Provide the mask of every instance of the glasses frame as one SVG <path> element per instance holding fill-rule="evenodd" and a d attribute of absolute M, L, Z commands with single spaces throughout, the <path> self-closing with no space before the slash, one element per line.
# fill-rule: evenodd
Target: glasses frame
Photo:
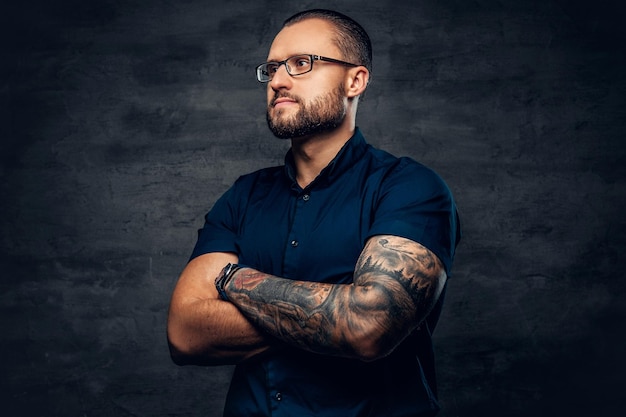
<path fill-rule="evenodd" d="M 315 61 L 323 61 L 342 65 L 352 67 L 362 66 L 360 64 L 355 64 L 340 60 L 323 56 L 312 54 L 298 54 L 290 57 L 282 61 L 269 61 L 261 64 L 256 67 L 256 71 L 257 81 L 262 83 L 266 83 L 272 81 L 273 75 L 266 80 L 262 76 L 262 68 L 270 64 L 277 64 L 276 71 L 282 65 L 284 64 L 287 72 L 291 77 L 302 75 L 311 72 L 313 69 L 313 65 Z M 296 74 L 292 74 L 290 68 L 287 64 L 288 61 L 297 57 L 310 57 L 311 62 L 310 68 L 306 71 L 301 73 Z"/>

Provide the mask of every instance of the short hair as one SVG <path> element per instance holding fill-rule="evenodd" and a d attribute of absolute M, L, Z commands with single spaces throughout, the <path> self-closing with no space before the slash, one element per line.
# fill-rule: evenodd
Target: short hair
<path fill-rule="evenodd" d="M 351 18 L 341 13 L 335 11 L 324 9 L 313 9 L 300 12 L 290 17 L 284 21 L 283 27 L 289 26 L 304 20 L 317 18 L 331 23 L 336 29 L 336 34 L 334 40 L 345 59 L 355 64 L 365 66 L 371 73 L 372 69 L 372 48 L 371 41 L 366 31 L 361 25 Z"/>

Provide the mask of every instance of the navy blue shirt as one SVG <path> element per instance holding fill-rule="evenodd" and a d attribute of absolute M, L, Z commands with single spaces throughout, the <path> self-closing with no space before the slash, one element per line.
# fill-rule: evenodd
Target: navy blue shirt
<path fill-rule="evenodd" d="M 264 272 L 290 279 L 336 283 L 351 283 L 356 262 L 368 238 L 377 235 L 396 235 L 418 242 L 439 256 L 449 276 L 456 246 L 460 238 L 458 216 L 452 195 L 443 180 L 431 170 L 409 158 L 398 158 L 368 145 L 357 128 L 355 133 L 333 160 L 310 185 L 303 189 L 296 183 L 292 151 L 287 152 L 284 166 L 268 168 L 240 177 L 206 215 L 204 228 L 200 230 L 192 258 L 211 252 L 234 252 L 240 257 L 238 262 Z M 224 416 L 321 416 L 336 417 L 377 416 L 384 417 L 430 415 L 438 410 L 434 373 L 434 363 L 430 334 L 436 323 L 443 296 L 431 316 L 393 352 L 385 358 L 367 363 L 356 360 L 319 355 L 293 348 L 263 355 L 237 365 L 226 401 Z"/>

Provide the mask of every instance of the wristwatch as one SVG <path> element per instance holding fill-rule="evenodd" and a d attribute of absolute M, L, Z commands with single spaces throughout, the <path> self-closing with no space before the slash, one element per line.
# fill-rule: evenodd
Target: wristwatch
<path fill-rule="evenodd" d="M 228 263 L 222 270 L 219 276 L 215 280 L 215 284 L 219 297 L 224 301 L 229 301 L 227 296 L 225 292 L 225 286 L 227 283 L 238 270 L 242 268 L 239 264 L 234 264 Z"/>

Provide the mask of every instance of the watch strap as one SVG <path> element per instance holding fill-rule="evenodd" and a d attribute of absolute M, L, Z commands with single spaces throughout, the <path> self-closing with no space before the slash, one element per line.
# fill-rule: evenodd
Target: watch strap
<path fill-rule="evenodd" d="M 228 263 L 222 270 L 219 276 L 215 280 L 215 285 L 220 299 L 224 301 L 229 301 L 228 297 L 225 291 L 225 287 L 230 280 L 237 271 L 242 268 L 239 264 L 234 264 Z"/>

